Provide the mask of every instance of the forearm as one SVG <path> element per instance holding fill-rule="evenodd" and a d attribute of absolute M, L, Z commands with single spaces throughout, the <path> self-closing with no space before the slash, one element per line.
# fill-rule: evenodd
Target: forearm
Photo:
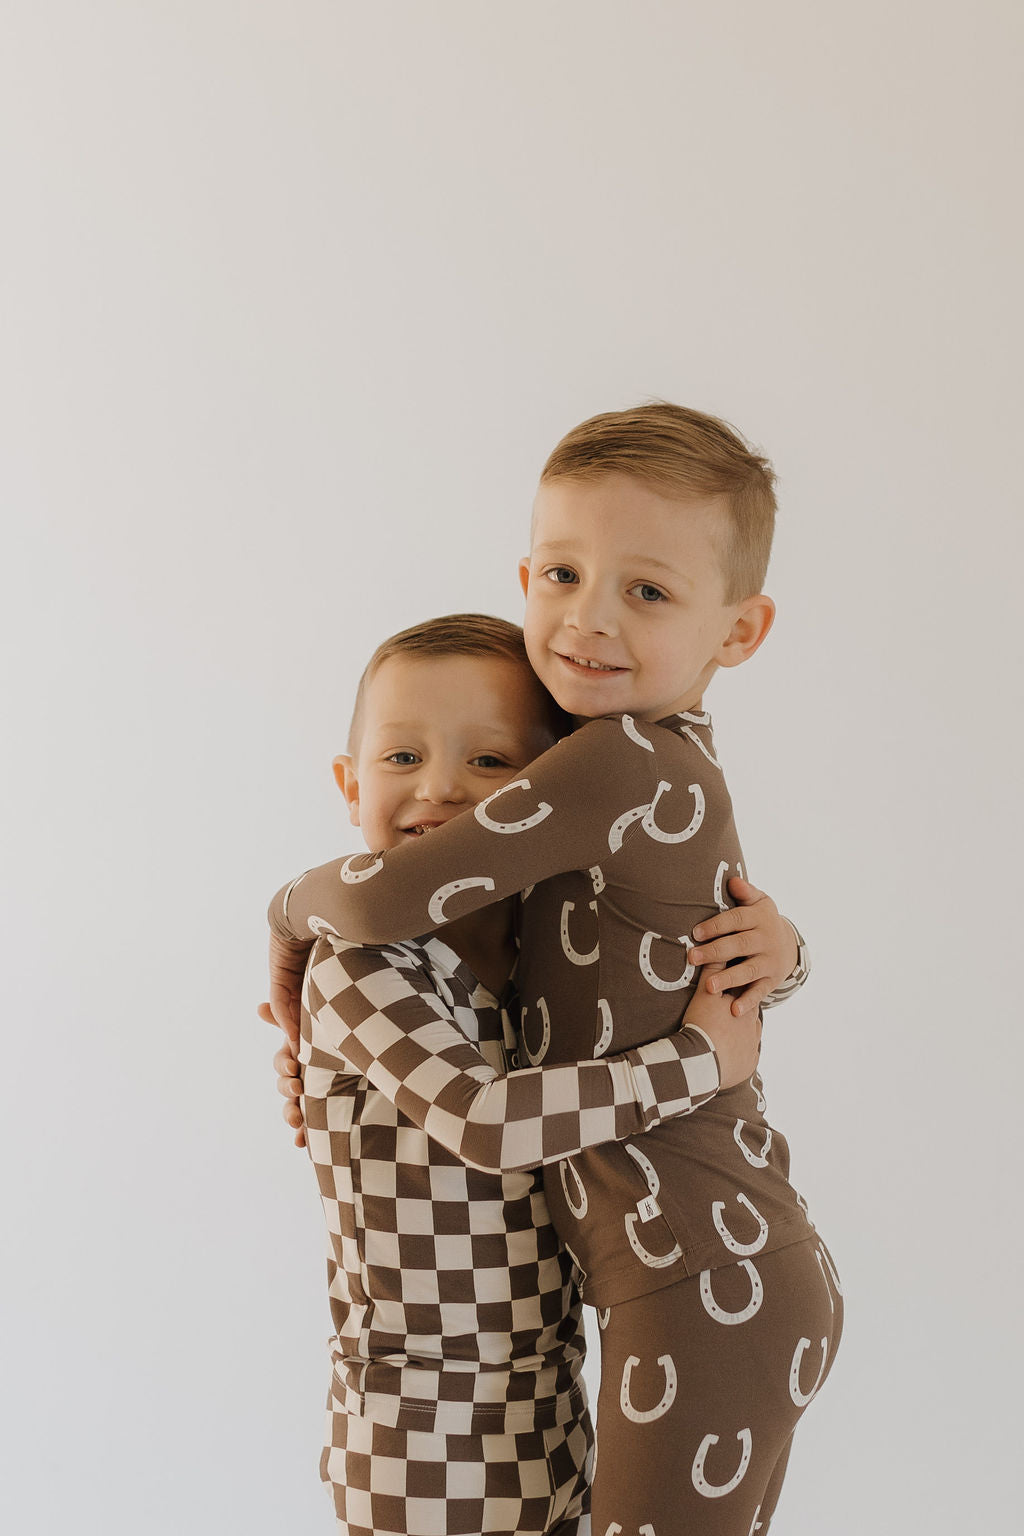
<path fill-rule="evenodd" d="M 380 945 L 417 937 L 566 870 L 590 868 L 637 831 L 634 808 L 653 795 L 651 756 L 630 745 L 617 722 L 595 721 L 526 767 L 515 781 L 501 787 L 484 801 L 433 830 L 429 835 L 377 853 L 357 854 L 308 871 L 276 895 L 268 913 L 273 933 L 292 941 L 326 929 L 360 944 Z M 624 812 L 629 827 L 617 826 Z"/>
<path fill-rule="evenodd" d="M 641 1132 L 667 1118 L 689 1113 L 712 1096 L 720 1086 L 717 1059 L 707 1037 L 698 1030 L 684 1030 L 621 1055 L 569 1065 L 540 1065 L 504 1076 L 488 1063 L 455 1022 L 449 1008 L 429 985 L 424 971 L 381 953 L 324 938 L 309 970 L 308 992 L 311 1012 L 305 1021 L 302 1059 L 312 1070 L 363 1075 L 415 1123 L 467 1163 L 493 1172 L 530 1168 L 598 1144 Z"/>
<path fill-rule="evenodd" d="M 493 1172 L 533 1168 L 577 1153 L 589 1147 L 639 1134 L 668 1119 L 691 1113 L 718 1092 L 718 1063 L 707 1039 L 698 1030 L 687 1030 L 606 1060 L 528 1068 L 480 1085 L 463 1079 L 443 1087 L 432 1102 L 418 1104 L 408 1088 L 395 1098 L 399 1108 L 469 1165 Z"/>

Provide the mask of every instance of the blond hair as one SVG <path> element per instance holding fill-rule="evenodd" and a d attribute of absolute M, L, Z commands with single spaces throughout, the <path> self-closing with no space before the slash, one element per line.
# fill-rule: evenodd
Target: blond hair
<path fill-rule="evenodd" d="M 520 665 L 527 676 L 526 686 L 535 687 L 540 713 L 556 738 L 566 734 L 570 726 L 569 719 L 536 677 L 528 658 L 522 627 L 500 618 L 479 613 L 461 613 L 442 616 L 410 627 L 389 637 L 379 644 L 371 656 L 358 683 L 349 735 L 349 753 L 357 750 L 367 689 L 382 665 L 394 656 L 421 659 L 463 656 L 509 660 Z"/>
<path fill-rule="evenodd" d="M 594 416 L 569 432 L 552 451 L 541 474 L 541 483 L 557 479 L 592 480 L 614 473 L 628 474 L 668 496 L 688 499 L 697 496 L 722 495 L 727 498 L 727 522 L 719 548 L 728 604 L 761 592 L 768 567 L 776 514 L 775 477 L 770 461 L 756 453 L 726 421 L 664 401 Z"/>

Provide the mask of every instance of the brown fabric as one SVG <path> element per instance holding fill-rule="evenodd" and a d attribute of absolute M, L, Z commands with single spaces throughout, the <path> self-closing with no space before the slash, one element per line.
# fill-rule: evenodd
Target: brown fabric
<path fill-rule="evenodd" d="M 521 892 L 520 989 L 523 1047 L 530 1064 L 586 1061 L 674 1033 L 692 992 L 694 973 L 687 959 L 693 926 L 726 905 L 725 880 L 742 865 L 731 805 L 706 715 L 685 713 L 652 725 L 625 716 L 591 721 L 526 768 L 517 780 L 420 841 L 379 854 L 357 855 L 306 874 L 276 897 L 270 913 L 275 931 L 290 939 L 328 930 L 362 943 L 383 943 L 429 931 L 479 905 Z M 664 1124 L 631 1141 L 597 1147 L 546 1168 L 545 1185 L 554 1224 L 580 1267 L 586 1298 L 600 1307 L 644 1294 L 701 1271 L 801 1241 L 814 1231 L 788 1179 L 789 1147 L 767 1122 L 759 1078 L 719 1096 L 696 1115 Z"/>
<path fill-rule="evenodd" d="M 831 1369 L 842 1332 L 843 1300 L 832 1260 L 819 1241 L 809 1240 L 698 1276 L 598 1313 L 602 1354 L 598 1423 L 600 1448 L 591 1498 L 594 1533 L 652 1531 L 664 1536 L 766 1536 L 782 1485 L 795 1426 Z"/>

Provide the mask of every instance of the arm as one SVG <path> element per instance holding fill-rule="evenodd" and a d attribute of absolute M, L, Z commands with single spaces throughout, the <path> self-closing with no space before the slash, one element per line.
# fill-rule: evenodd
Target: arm
<path fill-rule="evenodd" d="M 573 1064 L 531 1067 L 502 1077 L 465 1036 L 419 966 L 407 954 L 369 950 L 326 935 L 317 943 L 309 969 L 301 1049 L 306 1093 L 325 1092 L 337 1072 L 360 1073 L 416 1124 L 468 1164 L 491 1172 L 529 1169 L 598 1144 L 638 1134 L 666 1119 L 689 1113 L 711 1098 L 719 1088 L 719 1066 L 710 1041 L 715 1022 L 703 1014 L 701 1029 L 687 1029 L 618 1056 Z"/>
<path fill-rule="evenodd" d="M 653 754 L 639 745 L 617 718 L 593 720 L 522 770 L 518 778 L 473 808 L 422 838 L 380 853 L 355 855 L 308 872 L 276 895 L 269 911 L 272 932 L 287 943 L 327 929 L 363 944 L 383 944 L 432 932 L 445 923 L 564 871 L 589 867 L 610 857 L 609 832 L 621 817 L 627 817 L 615 847 L 638 832 L 638 819 L 627 814 L 650 802 L 656 788 Z"/>
<path fill-rule="evenodd" d="M 689 956 L 695 964 L 708 966 L 701 986 L 711 993 L 743 991 L 733 997 L 732 1010 L 737 1017 L 759 1006 L 768 1008 L 786 1000 L 803 985 L 810 971 L 810 961 L 806 943 L 794 924 L 780 914 L 774 901 L 744 879 L 734 878 L 729 883 L 729 892 L 741 905 L 723 911 L 695 927 L 693 935 L 699 945 Z M 717 968 L 726 961 L 733 962 L 724 972 Z"/>

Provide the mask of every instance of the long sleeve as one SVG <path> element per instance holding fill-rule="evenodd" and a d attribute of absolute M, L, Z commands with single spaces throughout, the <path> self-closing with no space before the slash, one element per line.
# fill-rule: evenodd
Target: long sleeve
<path fill-rule="evenodd" d="M 270 927 L 281 939 L 293 941 L 327 929 L 363 944 L 382 944 L 430 933 L 449 921 L 568 870 L 584 869 L 612 858 L 635 832 L 658 789 L 652 750 L 629 716 L 591 721 L 522 770 L 520 775 L 475 807 L 414 842 L 379 853 L 353 855 L 307 872 L 277 894 L 269 910 Z"/>
<path fill-rule="evenodd" d="M 488 1064 L 462 1031 L 425 973 L 405 952 L 369 950 L 326 935 L 317 940 L 307 976 L 301 1055 L 306 1092 L 317 1095 L 319 1072 L 324 1089 L 338 1072 L 362 1075 L 423 1130 L 471 1166 L 496 1172 L 533 1168 L 610 1140 L 619 1140 L 696 1109 L 718 1092 L 718 1063 L 707 1037 L 698 1030 L 685 1029 L 618 1056 L 568 1065 L 535 1066 L 503 1076 Z"/>

